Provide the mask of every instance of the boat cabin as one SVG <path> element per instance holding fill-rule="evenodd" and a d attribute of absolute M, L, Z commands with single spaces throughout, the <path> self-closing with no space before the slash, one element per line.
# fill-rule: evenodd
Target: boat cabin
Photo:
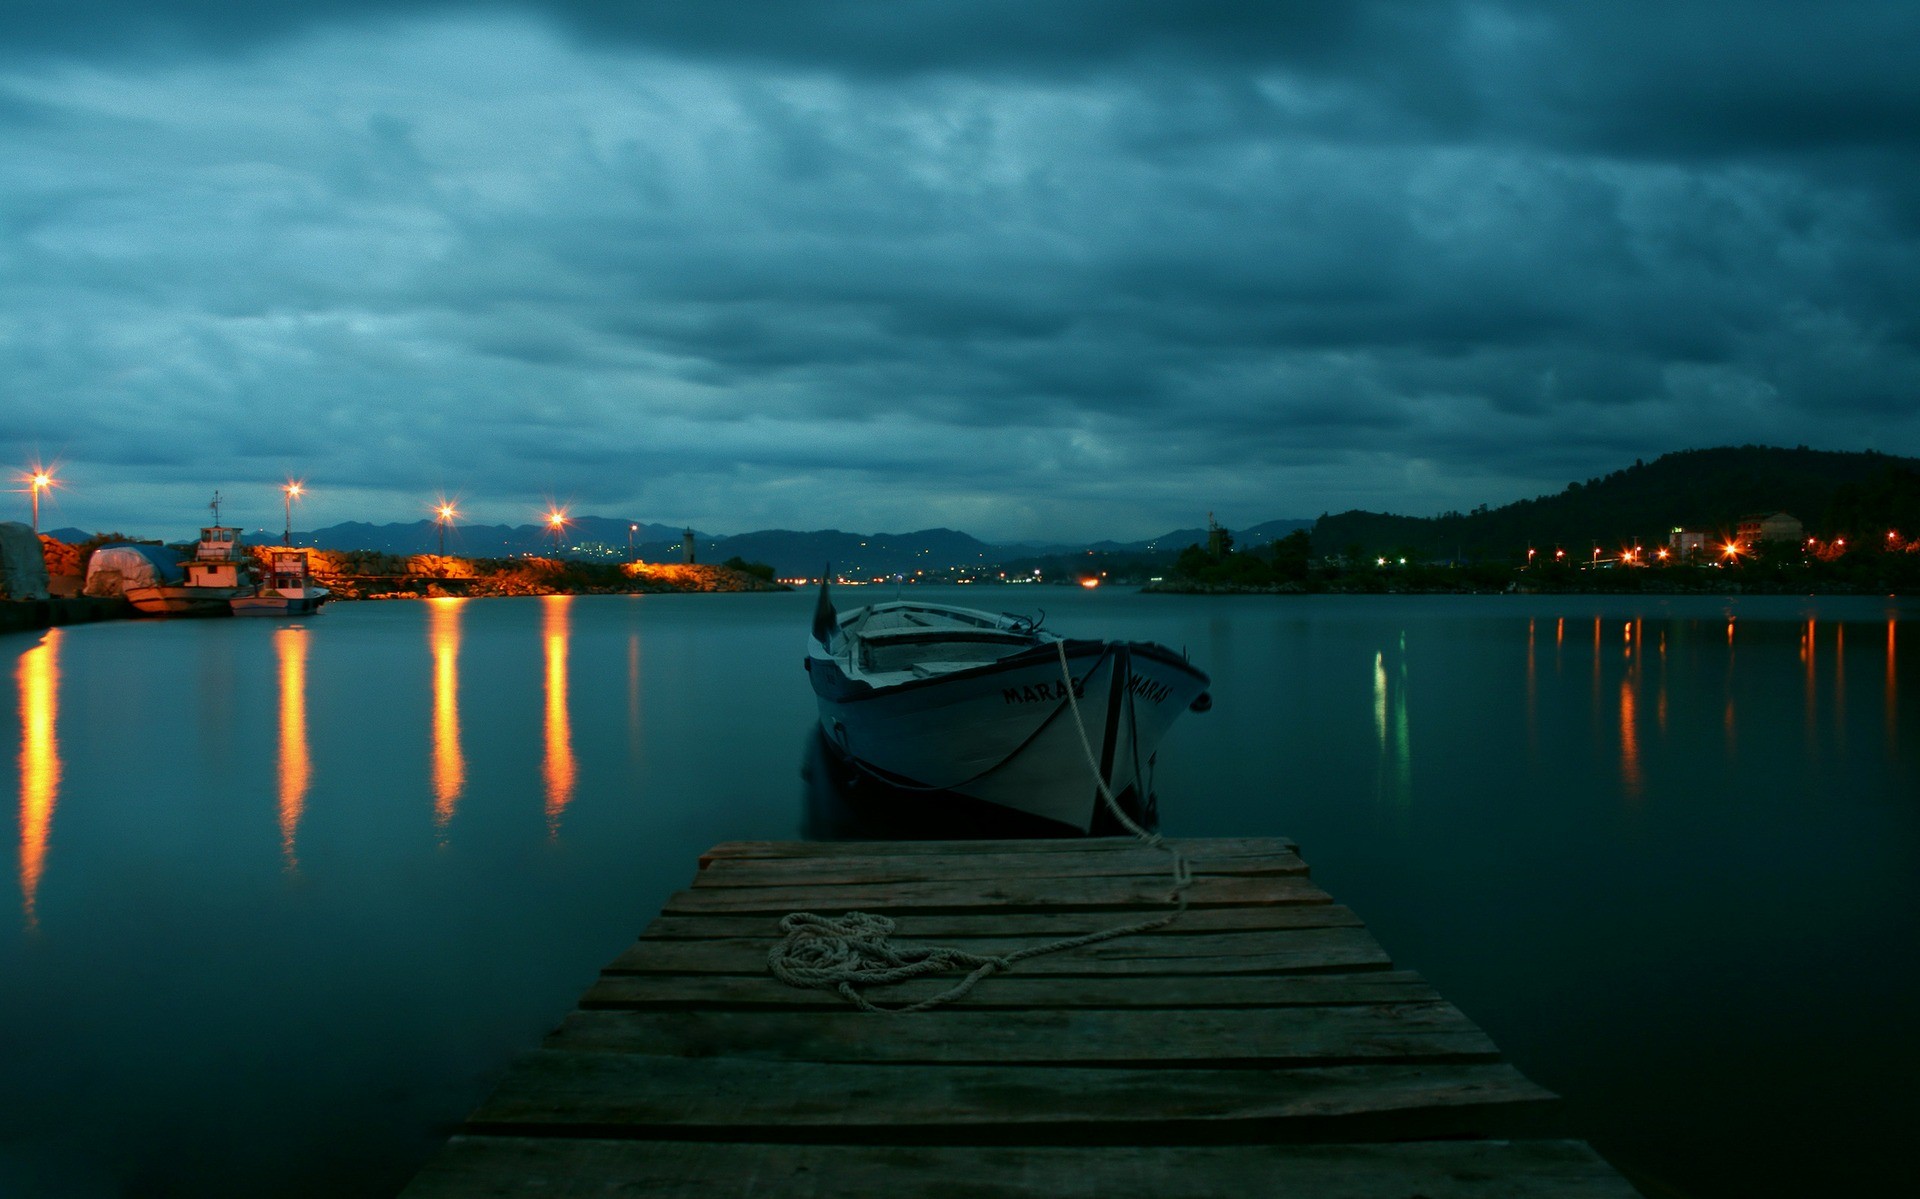
<path fill-rule="evenodd" d="M 245 584 L 245 557 L 241 548 L 239 528 L 215 525 L 203 528 L 193 559 L 186 563 L 185 586 L 235 588 Z"/>
<path fill-rule="evenodd" d="M 266 585 L 269 590 L 282 591 L 299 591 L 307 586 L 309 575 L 308 560 L 303 550 L 275 550 L 271 552 L 269 577 Z"/>

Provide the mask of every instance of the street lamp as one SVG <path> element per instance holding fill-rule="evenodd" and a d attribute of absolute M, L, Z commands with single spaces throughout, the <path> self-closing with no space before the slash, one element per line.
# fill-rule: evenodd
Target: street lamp
<path fill-rule="evenodd" d="M 55 480 L 50 470 L 37 466 L 27 476 L 31 495 L 32 517 L 32 528 L 36 536 L 38 531 L 38 514 L 41 492 L 54 486 Z"/>
<path fill-rule="evenodd" d="M 561 538 L 564 527 L 567 522 L 565 511 L 560 509 L 550 509 L 546 518 L 554 538 L 555 556 L 559 558 L 561 551 Z"/>
<path fill-rule="evenodd" d="M 285 524 L 283 534 L 283 545 L 290 546 L 291 520 L 291 507 L 293 502 L 303 494 L 303 484 L 299 481 L 290 480 L 283 486 L 285 519 Z"/>
<path fill-rule="evenodd" d="M 636 560 L 635 547 L 635 535 L 637 532 L 637 524 L 630 523 L 629 528 L 629 562 Z"/>
<path fill-rule="evenodd" d="M 458 515 L 456 507 L 452 504 L 443 501 L 434 509 L 439 538 L 439 555 L 445 557 L 445 538 L 447 525 Z"/>

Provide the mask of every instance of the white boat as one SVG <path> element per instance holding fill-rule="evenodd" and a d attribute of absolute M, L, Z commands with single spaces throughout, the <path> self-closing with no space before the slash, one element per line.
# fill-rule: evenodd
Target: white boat
<path fill-rule="evenodd" d="M 265 616 L 295 616 L 313 614 L 330 595 L 330 590 L 312 583 L 307 552 L 299 549 L 274 549 L 269 552 L 270 568 L 266 579 L 253 594 L 238 596 L 229 601 L 234 615 Z"/>
<path fill-rule="evenodd" d="M 221 615 L 229 613 L 232 599 L 253 593 L 254 585 L 249 559 L 240 541 L 240 528 L 217 525 L 203 527 L 193 557 L 183 564 L 185 580 L 181 583 L 126 587 L 125 596 L 137 610 L 151 614 L 178 615 Z"/>
<path fill-rule="evenodd" d="M 826 742 L 858 769 L 896 788 L 967 796 L 1088 831 L 1102 805 L 1095 771 L 1116 796 L 1145 789 L 1154 752 L 1180 713 L 1210 708 L 1209 677 L 1176 652 L 1155 643 L 1070 639 L 1042 629 L 1037 619 L 915 601 L 885 602 L 837 614 L 823 581 L 816 609 L 806 661 Z"/>

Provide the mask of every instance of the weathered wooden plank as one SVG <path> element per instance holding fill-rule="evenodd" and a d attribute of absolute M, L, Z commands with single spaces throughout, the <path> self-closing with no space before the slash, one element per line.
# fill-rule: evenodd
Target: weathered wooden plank
<path fill-rule="evenodd" d="M 1294 1008 L 985 1012 L 941 1009 L 910 1019 L 889 1019 L 862 1012 L 575 1011 L 545 1042 L 552 1049 L 706 1057 L 726 1056 L 830 1062 L 1061 1064 L 1175 1062 L 1229 1066 L 1347 1064 L 1371 1059 L 1416 1062 L 1491 1060 L 1498 1055 L 1494 1044 L 1449 1003 L 1423 1003 L 1350 1007 Z"/>
<path fill-rule="evenodd" d="M 1282 1122 L 1328 1117 L 1397 1114 L 1397 1134 L 1419 1133 L 1418 1109 L 1478 1109 L 1475 1130 L 1486 1135 L 1536 1124 L 1555 1097 L 1503 1063 L 1420 1065 L 1373 1064 L 1288 1070 L 1100 1069 L 970 1065 L 896 1066 L 547 1051 L 521 1055 L 496 1091 L 468 1118 L 467 1131 L 645 1136 L 723 1136 L 775 1140 L 844 1139 L 940 1138 L 943 1127 L 973 1141 L 1171 1143 L 1191 1138 L 1205 1125 L 1218 1135 L 1226 1125 L 1261 1123 L 1231 1130 L 1246 1139 L 1285 1137 Z M 1457 1112 L 1448 1112 L 1446 1127 L 1458 1129 Z"/>
<path fill-rule="evenodd" d="M 890 1199 L 935 1195 L 1021 1199 L 1189 1199 L 1310 1197 L 1326 1199 L 1639 1199 L 1636 1191 L 1589 1147 L 1579 1142 L 1487 1140 L 1386 1144 L 1081 1147 L 757 1144 L 458 1136 L 404 1193 L 401 1199 L 603 1199 L 617 1195 L 645 1195 L 676 1199 Z"/>
<path fill-rule="evenodd" d="M 1348 974 L 1234 975 L 1140 977 L 1040 978 L 1011 974 L 995 976 L 956 1001 L 957 1010 L 1021 1010 L 1033 1008 L 1087 1008 L 1278 1007 L 1427 1002 L 1439 1000 L 1438 992 L 1413 972 L 1383 970 Z M 603 975 L 581 998 L 582 1009 L 620 1008 L 797 1009 L 844 1011 L 848 1003 L 834 993 L 786 986 L 762 975 Z M 953 985 L 951 977 L 914 980 L 876 994 L 889 1004 L 906 1004 L 930 997 Z"/>
<path fill-rule="evenodd" d="M 1057 1199 L 1178 1199 L 1243 1191 L 1348 1198 L 1421 1195 L 1433 1199 L 1630 1199 L 1634 1190 L 1582 1144 L 1435 1138 L 1542 1136 L 1553 1097 L 1501 1062 L 1493 1042 L 1414 974 L 1395 971 L 1355 916 L 1306 879 L 1292 842 L 1267 838 L 1183 842 L 1188 853 L 1226 861 L 1189 889 L 1189 910 L 1167 928 L 1023 962 L 954 1004 L 914 1018 L 857 1013 L 830 994 L 784 987 L 764 972 L 779 916 L 792 911 L 888 913 L 898 921 L 897 938 L 1000 953 L 1169 911 L 1166 859 L 1128 839 L 1005 842 L 733 843 L 710 850 L 693 887 L 678 894 L 540 1050 L 521 1059 L 468 1127 L 409 1188 L 407 1199 L 459 1196 L 808 1195 L 879 1199 L 959 1193 Z M 952 974 L 879 993 L 881 1002 L 908 1003 L 952 985 Z"/>
<path fill-rule="evenodd" d="M 1143 915 L 1168 907 L 1169 880 L 1147 876 L 1132 878 L 1053 880 L 1038 876 L 977 881 L 839 885 L 814 887 L 695 887 L 673 894 L 664 909 L 671 914 L 864 910 L 882 915 L 921 907 L 948 910 L 1139 910 Z M 1331 903 L 1329 894 L 1297 875 L 1265 877 L 1202 877 L 1187 890 L 1189 907 L 1284 903 Z"/>
<path fill-rule="evenodd" d="M 1082 853 L 1101 850 L 1132 851 L 1141 847 L 1140 840 L 1127 836 L 1095 838 L 1069 837 L 1042 839 L 830 841 L 731 841 L 715 845 L 699 857 L 702 865 L 724 858 L 788 858 L 856 856 L 1019 852 L 1023 854 Z M 1290 838 L 1264 837 L 1256 838 L 1169 838 L 1168 842 L 1190 856 L 1219 858 L 1241 853 L 1265 854 L 1297 851 L 1297 844 Z"/>
<path fill-rule="evenodd" d="M 1170 877 L 1174 861 L 1168 854 L 1143 847 L 1134 851 L 1110 850 L 1080 854 L 1055 853 L 1039 859 L 1024 853 L 978 854 L 937 854 L 798 858 L 721 858 L 704 867 L 696 877 L 695 886 L 777 886 L 970 880 L 1039 874 L 1051 879 L 1132 875 Z M 1196 875 L 1235 875 L 1308 874 L 1308 867 L 1296 854 L 1286 853 L 1240 855 L 1193 862 Z"/>
<path fill-rule="evenodd" d="M 1058 937 L 1082 934 L 1115 921 L 1113 916 L 1067 911 L 960 913 L 907 911 L 893 914 L 898 939 L 945 942 L 950 939 L 1024 935 Z M 1330 902 L 1191 909 L 1172 924 L 1136 935 L 1141 937 L 1180 936 L 1202 933 L 1296 928 L 1359 927 L 1364 923 L 1350 909 Z M 778 917 L 770 914 L 713 914 L 667 915 L 656 918 L 641 933 L 642 940 L 682 940 L 741 937 L 778 937 Z"/>
<path fill-rule="evenodd" d="M 1268 973 L 1309 970 L 1389 968 L 1392 961 L 1366 929 L 1345 927 L 1162 937 L 1125 937 L 1021 960 L 1013 968 L 1025 975 Z M 776 937 L 688 941 L 639 940 L 605 968 L 614 973 L 768 974 L 768 955 Z M 971 938 L 961 948 L 980 955 L 1004 955 L 1052 944 L 1056 937 Z M 902 949 L 914 944 L 900 939 Z"/>

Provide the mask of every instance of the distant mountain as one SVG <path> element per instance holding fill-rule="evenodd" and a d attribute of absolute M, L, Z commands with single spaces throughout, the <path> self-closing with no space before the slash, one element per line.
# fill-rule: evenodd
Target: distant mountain
<path fill-rule="evenodd" d="M 997 548 L 963 533 L 942 527 L 914 532 L 862 534 L 830 530 L 815 532 L 765 530 L 717 540 L 712 551 L 724 557 L 738 556 L 750 562 L 765 562 L 781 577 L 817 576 L 828 563 L 836 573 L 847 575 L 912 574 L 915 570 L 942 571 L 952 568 L 983 568 L 996 562 L 1002 556 Z"/>
<path fill-rule="evenodd" d="M 1310 529 L 1316 524 L 1313 520 L 1286 519 L 1269 521 L 1243 528 L 1228 528 L 1235 549 L 1246 550 L 1266 545 L 1300 529 Z M 1175 530 L 1148 541 L 1122 544 L 1106 543 L 1092 547 L 1097 549 L 1108 547 L 1115 551 L 1152 552 L 1178 552 L 1192 545 L 1206 545 L 1209 531 L 1202 527 Z"/>
<path fill-rule="evenodd" d="M 1743 515 L 1784 511 L 1800 519 L 1816 536 L 1842 536 L 1893 527 L 1915 527 L 1898 519 L 1920 492 L 1920 460 L 1868 452 L 1836 452 L 1751 446 L 1682 451 L 1569 486 L 1563 492 L 1468 513 L 1450 512 L 1427 518 L 1355 511 L 1321 517 L 1312 528 L 1315 554 L 1408 554 L 1423 558 L 1520 559 L 1529 547 L 1578 553 L 1597 545 L 1607 551 L 1631 543 L 1660 544 L 1674 527 L 1719 534 L 1731 533 Z"/>

